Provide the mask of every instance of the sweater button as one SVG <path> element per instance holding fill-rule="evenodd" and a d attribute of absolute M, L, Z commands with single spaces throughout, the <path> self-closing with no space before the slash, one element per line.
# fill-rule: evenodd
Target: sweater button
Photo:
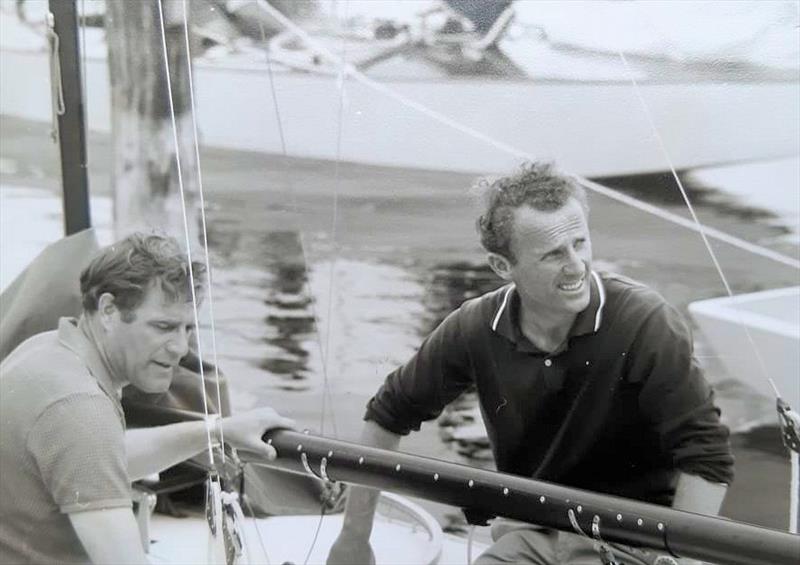
<path fill-rule="evenodd" d="M 552 365 L 552 361 L 551 359 L 547 359 L 544 361 L 544 365 L 547 367 L 550 367 Z"/>

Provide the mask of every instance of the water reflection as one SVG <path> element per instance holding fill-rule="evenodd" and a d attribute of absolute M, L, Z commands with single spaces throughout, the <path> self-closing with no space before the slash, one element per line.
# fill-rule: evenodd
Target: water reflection
<path fill-rule="evenodd" d="M 667 171 L 661 172 L 599 178 L 595 180 L 601 184 L 621 191 L 644 201 L 666 206 L 674 206 L 684 210 L 686 205 L 672 173 Z M 692 171 L 678 171 L 678 177 L 689 195 L 692 206 L 706 208 L 712 207 L 717 213 L 744 221 L 766 223 L 777 218 L 776 214 L 765 208 L 753 206 L 726 197 L 724 193 L 712 186 L 707 186 L 697 179 Z M 790 230 L 784 226 L 774 225 L 770 226 L 776 236 L 788 234 Z"/>
<path fill-rule="evenodd" d="M 430 331 L 448 314 L 467 300 L 478 296 L 501 286 L 503 282 L 484 262 L 478 263 L 462 260 L 434 264 L 430 270 L 423 302 L 431 317 Z"/>

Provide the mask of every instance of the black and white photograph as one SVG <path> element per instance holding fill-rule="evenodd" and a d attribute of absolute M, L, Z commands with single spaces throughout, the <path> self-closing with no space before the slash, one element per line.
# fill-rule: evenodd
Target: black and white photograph
<path fill-rule="evenodd" d="M 800 558 L 800 0 L 0 0 L 0 563 L 386 565 L 793 565 Z"/>

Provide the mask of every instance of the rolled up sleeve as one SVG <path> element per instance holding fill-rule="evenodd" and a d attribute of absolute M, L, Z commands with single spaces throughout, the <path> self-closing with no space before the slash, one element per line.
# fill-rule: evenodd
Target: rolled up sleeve
<path fill-rule="evenodd" d="M 714 393 L 693 356 L 693 343 L 690 330 L 678 311 L 664 303 L 648 317 L 637 336 L 632 353 L 633 358 L 632 373 L 638 375 L 643 384 L 639 400 L 640 408 L 646 420 L 650 422 L 659 437 L 662 451 L 670 454 L 674 466 L 682 472 L 699 476 L 712 482 L 729 484 L 733 479 L 733 459 L 729 439 L 729 429 L 720 422 L 720 411 L 714 402 Z"/>
<path fill-rule="evenodd" d="M 413 430 L 419 430 L 421 423 L 436 418 L 447 404 L 453 400 L 472 383 L 468 351 L 462 337 L 459 321 L 459 309 L 452 313 L 425 339 L 417 353 L 404 365 L 388 375 L 383 385 L 368 403 L 364 419 L 374 421 L 385 429 L 397 434 L 406 435 Z"/>

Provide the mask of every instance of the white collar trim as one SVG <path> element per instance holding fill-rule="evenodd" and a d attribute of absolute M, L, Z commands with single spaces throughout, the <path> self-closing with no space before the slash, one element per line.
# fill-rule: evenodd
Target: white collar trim
<path fill-rule="evenodd" d="M 495 315 L 491 324 L 492 331 L 496 331 L 500 320 L 503 313 L 507 306 L 509 297 L 511 292 L 514 288 L 514 284 L 511 284 L 504 294 L 503 300 Z"/>
<path fill-rule="evenodd" d="M 600 277 L 594 270 L 591 273 L 595 280 L 599 292 L 600 302 L 595 317 L 594 332 L 597 332 L 599 330 L 602 319 L 602 315 L 604 306 L 606 301 L 606 294 L 604 286 Z"/>

